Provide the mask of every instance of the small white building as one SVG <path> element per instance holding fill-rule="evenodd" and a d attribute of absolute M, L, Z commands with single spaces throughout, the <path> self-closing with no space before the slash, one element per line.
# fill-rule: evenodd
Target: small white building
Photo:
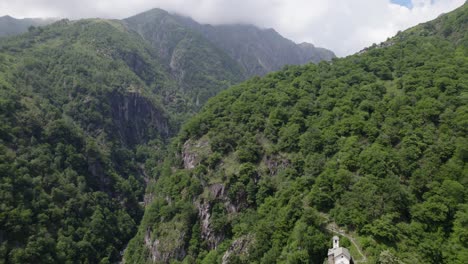
<path fill-rule="evenodd" d="M 334 235 L 333 240 L 333 247 L 328 250 L 328 264 L 354 264 L 354 262 L 348 249 L 343 247 L 339 247 L 339 237 Z"/>

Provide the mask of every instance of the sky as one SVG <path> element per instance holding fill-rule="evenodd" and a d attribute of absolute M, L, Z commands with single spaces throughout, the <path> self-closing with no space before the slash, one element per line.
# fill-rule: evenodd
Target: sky
<path fill-rule="evenodd" d="M 405 7 L 411 8 L 413 7 L 412 2 L 411 0 L 392 0 L 389 2 L 403 6 L 407 6 Z"/>
<path fill-rule="evenodd" d="M 253 24 L 262 28 L 273 28 L 282 35 L 298 43 L 309 42 L 317 46 L 331 49 L 339 56 L 347 56 L 375 43 L 379 43 L 396 34 L 399 30 L 403 30 L 423 22 L 431 20 L 464 4 L 466 0 L 0 0 L 0 16 L 7 15 L 19 18 L 30 17 L 57 17 L 74 19 L 94 17 L 109 18 L 125 18 L 153 8 L 160 8 L 183 15 L 189 16 L 201 23 L 217 24 L 236 23 L 244 23 Z"/>

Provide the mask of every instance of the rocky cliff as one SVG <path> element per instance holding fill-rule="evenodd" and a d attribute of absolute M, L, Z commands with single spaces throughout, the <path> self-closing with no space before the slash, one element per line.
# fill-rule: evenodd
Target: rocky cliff
<path fill-rule="evenodd" d="M 148 140 L 160 137 L 164 139 L 170 136 L 169 122 L 169 118 L 163 109 L 158 109 L 155 103 L 152 102 L 147 98 L 136 92 L 131 92 L 123 94 L 113 91 L 115 92 L 110 93 L 109 98 L 112 115 L 112 122 L 123 144 L 127 146 L 133 146 L 147 142 Z"/>

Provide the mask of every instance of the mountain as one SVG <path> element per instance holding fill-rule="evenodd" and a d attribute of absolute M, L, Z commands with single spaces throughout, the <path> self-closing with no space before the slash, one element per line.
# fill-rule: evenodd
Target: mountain
<path fill-rule="evenodd" d="M 465 263 L 468 256 L 467 232 L 468 228 L 468 133 L 467 129 L 468 111 L 468 4 L 457 10 L 398 34 L 385 42 L 348 57 L 314 65 L 290 66 L 261 78 L 256 77 L 222 92 L 208 101 L 202 111 L 187 122 L 172 145 L 165 162 L 165 168 L 154 183 L 148 185 L 147 194 L 151 199 L 136 235 L 129 244 L 125 253 L 125 262 L 134 263 L 322 263 L 327 256 L 327 250 L 332 234 L 327 227 L 337 225 L 350 234 L 367 257 L 367 263 Z M 353 247 L 351 253 L 356 260 L 362 260 L 347 237 L 343 242 L 345 247 Z"/>
<path fill-rule="evenodd" d="M 186 24 L 202 33 L 208 39 L 219 46 L 243 66 L 249 77 L 257 75 L 262 76 L 269 72 L 279 70 L 285 65 L 294 65 L 305 64 L 311 62 L 317 63 L 323 60 L 329 61 L 335 57 L 334 53 L 328 50 L 321 48 L 317 48 L 309 43 L 297 44 L 279 35 L 275 30 L 271 29 L 262 30 L 252 25 L 221 25 L 217 26 L 205 25 L 201 25 L 187 19 L 184 19 Z"/>
<path fill-rule="evenodd" d="M 210 97 L 247 77 L 245 70 L 234 58 L 199 33 L 184 25 L 163 11 L 154 11 L 123 20 L 89 19 L 73 21 L 64 19 L 45 26 L 28 26 L 36 20 L 18 20 L 3 18 L 9 33 L 25 32 L 0 39 L 0 255 L 1 263 L 117 263 L 128 242 L 135 235 L 145 207 L 152 199 L 151 193 L 145 194 L 146 184 L 155 181 L 170 168 L 163 160 L 172 137 L 176 135 L 182 122 L 199 110 Z M 23 26 L 14 27 L 10 23 Z"/>
<path fill-rule="evenodd" d="M 312 62 L 316 63 L 323 60 L 330 60 L 335 57 L 334 53 L 325 49 L 315 48 L 312 44 L 304 43 L 299 45 L 279 35 L 275 30 L 271 29 L 262 30 L 252 25 L 222 25 L 218 26 L 204 25 L 198 25 L 193 23 L 189 23 L 190 26 L 200 31 L 206 38 L 215 43 L 241 64 L 246 71 L 249 77 L 257 75 L 262 76 L 272 71 L 280 70 L 285 65 L 297 65 Z"/>
<path fill-rule="evenodd" d="M 120 253 L 135 232 L 144 208 L 139 204 L 143 199 L 145 183 L 157 170 L 144 168 L 145 160 L 151 157 L 154 167 L 158 167 L 157 160 L 170 136 L 175 132 L 170 112 L 163 103 L 163 95 L 177 89 L 177 85 L 166 71 L 161 61 L 146 42 L 119 22 L 110 20 L 91 19 L 76 21 L 61 20 L 45 27 L 37 27 L 22 35 L 0 40 L 0 207 L 0 259 L 5 263 L 114 263 L 120 259 Z"/>
<path fill-rule="evenodd" d="M 194 106 L 199 107 L 205 103 L 207 99 L 230 86 L 245 79 L 244 73 L 240 66 L 224 52 L 215 46 L 202 36 L 185 27 L 176 21 L 173 16 L 162 10 L 156 9 L 124 20 L 128 27 L 139 33 L 142 37 L 150 43 L 168 68 L 172 76 L 174 76 L 179 86 L 183 93 L 188 95 Z"/>
<path fill-rule="evenodd" d="M 164 41 L 160 42 L 161 35 L 151 35 L 158 31 L 150 30 L 156 28 L 158 29 L 168 23 L 180 29 L 180 35 L 189 31 L 194 34 L 200 35 L 213 44 L 219 49 L 225 52 L 233 59 L 241 65 L 246 77 L 251 77 L 257 75 L 262 76 L 269 72 L 279 70 L 285 65 L 289 64 L 294 65 L 312 62 L 316 63 L 323 60 L 330 60 L 335 57 L 334 53 L 328 50 L 321 48 L 317 48 L 307 42 L 299 45 L 281 36 L 274 29 L 260 29 L 252 25 L 216 25 L 218 26 L 200 24 L 190 18 L 170 13 L 160 9 L 154 9 L 125 20 L 133 27 L 137 29 L 145 38 L 158 45 L 164 44 Z"/>
<path fill-rule="evenodd" d="M 224 50 L 233 58 L 242 65 L 249 77 L 257 75 L 262 76 L 269 72 L 279 70 L 285 65 L 294 65 L 305 64 L 311 62 L 317 63 L 323 60 L 330 60 L 335 57 L 334 53 L 328 50 L 321 48 L 317 48 L 309 43 L 297 44 L 281 36 L 273 29 L 260 29 L 252 25 L 220 25 L 216 26 L 199 24 L 189 18 L 179 16 L 178 19 L 191 28 L 199 32 L 208 39 Z"/>
<path fill-rule="evenodd" d="M 231 25 L 219 26 L 201 25 L 189 18 L 169 13 L 160 9 L 154 9 L 126 19 L 122 21 L 125 26 L 139 34 L 152 45 L 154 50 L 180 89 L 164 95 L 165 103 L 176 105 L 178 109 L 172 112 L 195 113 L 211 97 L 230 86 L 255 75 L 263 75 L 271 71 L 278 70 L 286 64 L 302 64 L 324 60 L 330 60 L 336 56 L 332 52 L 306 43 L 298 45 L 284 38 L 273 30 L 262 30 L 253 26 Z M 26 32 L 31 27 L 38 27 L 52 23 L 55 19 L 16 19 L 9 16 L 0 17 L 0 36 L 11 36 Z M 183 113 L 179 120 L 186 118 Z"/>
<path fill-rule="evenodd" d="M 54 22 L 56 20 L 54 19 L 31 18 L 17 19 L 10 16 L 4 16 L 0 18 L 0 37 L 7 36 L 15 35 L 27 32 L 29 27 L 33 26 L 35 27 L 39 26 L 43 26 Z"/>

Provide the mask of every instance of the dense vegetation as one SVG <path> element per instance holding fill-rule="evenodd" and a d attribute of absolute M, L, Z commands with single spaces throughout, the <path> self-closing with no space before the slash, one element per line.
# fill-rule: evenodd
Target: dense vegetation
<path fill-rule="evenodd" d="M 0 263 L 108 263 L 117 261 L 128 240 L 133 236 L 143 211 L 139 203 L 144 193 L 144 179 L 145 171 L 143 163 L 150 149 L 153 157 L 160 153 L 159 149 L 171 133 L 171 126 L 167 111 L 161 107 L 159 90 L 172 88 L 171 82 L 145 44 L 117 22 L 98 20 L 88 20 L 73 22 L 63 20 L 49 27 L 32 29 L 25 35 L 0 41 L 0 215 Z M 135 66 L 142 64 L 147 67 L 141 68 Z"/>
<path fill-rule="evenodd" d="M 151 200 L 151 195 L 144 196 L 146 183 L 158 178 L 165 168 L 161 163 L 169 140 L 178 130 L 181 123 L 196 112 L 210 96 L 245 78 L 240 65 L 227 54 L 199 34 L 169 20 L 152 29 L 153 20 L 161 17 L 150 12 L 148 16 L 142 15 L 126 21 L 93 19 L 75 21 L 61 20 L 47 27 L 30 26 L 25 34 L 0 40 L 0 263 L 114 263 L 120 260 L 126 244 L 135 234 L 143 213 L 143 205 Z M 25 30 L 25 25 L 33 20 L 18 21 L 8 17 L 0 21 L 0 35 L 3 27 L 15 33 Z M 160 47 L 152 39 L 153 35 L 161 34 Z"/>
<path fill-rule="evenodd" d="M 245 79 L 244 73 L 239 65 L 230 57 L 224 52 L 199 34 L 182 25 L 176 20 L 176 16 L 170 14 L 163 10 L 155 9 L 137 15 L 124 20 L 126 24 L 137 32 L 154 47 L 154 49 L 168 67 L 177 82 L 179 87 L 187 96 L 188 102 L 188 107 L 192 110 L 197 110 L 211 97 L 230 86 Z"/>
<path fill-rule="evenodd" d="M 260 75 L 276 70 L 287 64 L 295 65 L 326 60 L 330 60 L 335 57 L 332 51 L 315 47 L 311 44 L 305 43 L 299 45 L 283 37 L 273 30 L 260 29 L 252 25 L 203 25 L 198 23 L 190 18 L 172 14 L 160 9 L 154 9 L 123 20 L 128 26 L 137 32 L 152 45 L 160 56 L 170 68 L 180 87 L 190 98 L 190 107 L 198 110 L 208 99 L 222 90 L 249 77 Z"/>
<path fill-rule="evenodd" d="M 164 151 L 166 139 L 176 131 L 181 121 L 193 113 L 191 94 L 183 90 L 165 66 L 165 62 L 149 44 L 118 21 L 96 20 L 85 20 L 73 22 L 62 20 L 49 27 L 31 27 L 27 34 L 3 40 L 0 44 L 2 125 L 0 130 L 2 211 L 0 215 L 1 259 L 11 263 L 96 262 L 117 261 L 128 240 L 133 236 L 143 211 L 139 203 L 143 198 L 145 177 L 157 175 L 157 162 Z M 219 78 L 209 76 L 213 82 L 220 82 Z M 145 170 L 146 161 L 151 169 Z"/>
<path fill-rule="evenodd" d="M 196 86 L 199 78 L 192 78 L 202 73 L 206 76 L 223 74 L 222 69 L 228 69 L 232 76 L 227 76 L 226 80 L 244 79 L 247 77 L 262 76 L 272 71 L 278 70 L 285 65 L 297 65 L 312 62 L 316 63 L 325 60 L 330 60 L 336 56 L 332 51 L 322 48 L 318 48 L 309 43 L 296 44 L 292 41 L 281 36 L 274 29 L 261 29 L 255 26 L 238 24 L 220 25 L 201 24 L 188 17 L 172 14 L 160 9 L 153 9 L 124 20 L 131 27 L 157 48 L 158 52 L 169 60 L 189 61 L 193 63 L 193 68 L 188 68 L 180 80 L 192 86 L 193 82 Z M 212 90 L 219 91 L 219 87 L 224 87 L 226 83 L 209 83 L 212 87 L 195 86 L 202 92 Z M 174 69 L 176 75 L 181 75 L 180 69 Z M 177 63 L 170 63 L 177 68 Z M 167 35 L 168 30 L 173 33 Z"/>
<path fill-rule="evenodd" d="M 160 262 L 207 263 L 320 263 L 325 258 L 331 235 L 324 228 L 324 214 L 328 215 L 337 223 L 357 233 L 370 263 L 465 263 L 468 258 L 468 137 L 468 8 L 466 4 L 458 10 L 401 33 L 379 45 L 375 45 L 356 55 L 315 65 L 291 66 L 262 78 L 255 78 L 221 93 L 210 100 L 201 112 L 186 124 L 173 145 L 173 152 L 167 158 L 159 177 L 148 189 L 154 201 L 147 207 L 137 235 L 129 244 L 125 258 L 130 263 Z"/>

